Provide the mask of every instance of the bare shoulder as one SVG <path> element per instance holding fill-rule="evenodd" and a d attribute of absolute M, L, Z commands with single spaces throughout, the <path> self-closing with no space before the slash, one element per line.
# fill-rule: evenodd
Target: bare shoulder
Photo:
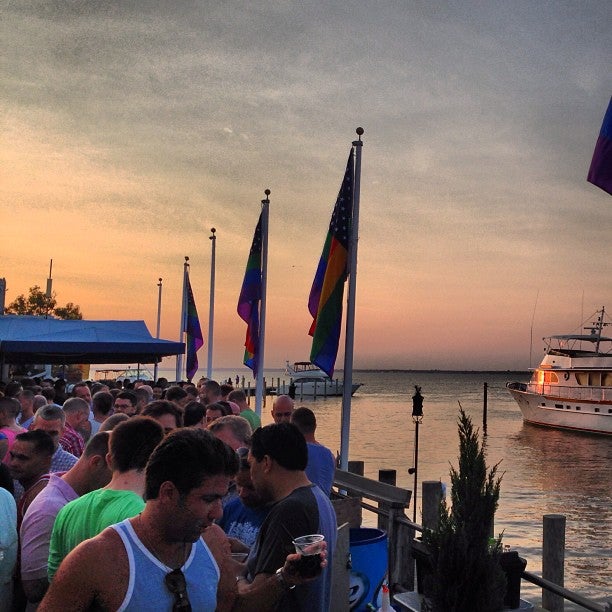
<path fill-rule="evenodd" d="M 93 608 L 113 610 L 119 608 L 127 590 L 129 570 L 129 566 L 125 549 L 117 532 L 111 528 L 107 528 L 99 535 L 78 545 L 62 562 L 39 608 L 42 612 L 54 610 L 72 611 Z"/>

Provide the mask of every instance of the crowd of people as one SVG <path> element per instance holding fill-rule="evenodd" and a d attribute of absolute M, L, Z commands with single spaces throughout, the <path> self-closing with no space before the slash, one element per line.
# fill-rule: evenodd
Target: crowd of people
<path fill-rule="evenodd" d="M 336 461 L 331 451 L 316 441 L 316 417 L 308 407 L 295 407 L 293 399 L 284 395 L 274 398 L 270 424 L 263 426 L 243 390 L 203 378 L 195 384 L 170 384 L 163 378 L 150 385 L 143 381 L 82 381 L 68 388 L 63 380 L 24 379 L 0 385 L 0 611 L 140 610 L 205 611 L 328 611 L 330 606 L 331 564 L 336 535 L 336 517 L 330 499 Z M 323 543 L 313 544 L 314 571 L 295 550 L 294 539 L 311 534 L 324 535 Z"/>

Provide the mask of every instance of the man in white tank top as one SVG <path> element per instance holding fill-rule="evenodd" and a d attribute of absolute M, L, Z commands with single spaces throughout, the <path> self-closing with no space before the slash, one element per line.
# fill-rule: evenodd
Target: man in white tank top
<path fill-rule="evenodd" d="M 112 610 L 170 610 L 174 609 L 215 611 L 219 569 L 200 533 L 223 513 L 221 501 L 238 466 L 237 456 L 229 447 L 206 431 L 189 428 L 172 432 L 159 444 L 151 456 L 146 468 L 145 509 L 141 514 L 104 530 L 100 535 L 82 543 L 64 559 L 38 610 L 84 610 L 95 607 Z"/>

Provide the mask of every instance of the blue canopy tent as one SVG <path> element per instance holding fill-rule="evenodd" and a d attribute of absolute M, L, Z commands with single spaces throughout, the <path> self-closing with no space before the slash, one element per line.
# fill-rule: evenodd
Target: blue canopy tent
<path fill-rule="evenodd" d="M 0 364 L 47 364 L 142 363 L 157 363 L 165 356 L 185 354 L 185 343 L 153 338 L 143 321 L 108 321 L 62 320 L 31 316 L 0 315 Z"/>

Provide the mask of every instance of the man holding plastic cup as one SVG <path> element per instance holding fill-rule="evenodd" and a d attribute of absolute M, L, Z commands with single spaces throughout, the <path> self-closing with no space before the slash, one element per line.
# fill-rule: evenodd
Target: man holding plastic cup
<path fill-rule="evenodd" d="M 247 572 L 244 579 L 238 578 L 238 610 L 241 598 L 246 602 L 250 591 L 257 591 L 259 586 L 276 574 L 278 580 L 285 588 L 281 598 L 272 609 L 288 611 L 328 612 L 330 603 L 331 577 L 331 565 L 336 539 L 336 516 L 329 500 L 321 490 L 310 482 L 304 473 L 308 458 L 306 441 L 298 429 L 290 423 L 279 423 L 257 429 L 253 435 L 249 460 L 253 485 L 264 503 L 272 504 L 268 515 L 261 527 L 257 540 L 246 562 Z M 288 555 L 297 551 L 301 554 L 291 562 L 289 576 L 287 566 L 282 567 Z M 328 564 L 321 568 L 320 553 L 326 547 L 320 543 L 326 544 Z M 296 585 L 297 577 L 311 581 Z M 313 536 L 305 543 L 300 541 L 301 536 Z"/>

